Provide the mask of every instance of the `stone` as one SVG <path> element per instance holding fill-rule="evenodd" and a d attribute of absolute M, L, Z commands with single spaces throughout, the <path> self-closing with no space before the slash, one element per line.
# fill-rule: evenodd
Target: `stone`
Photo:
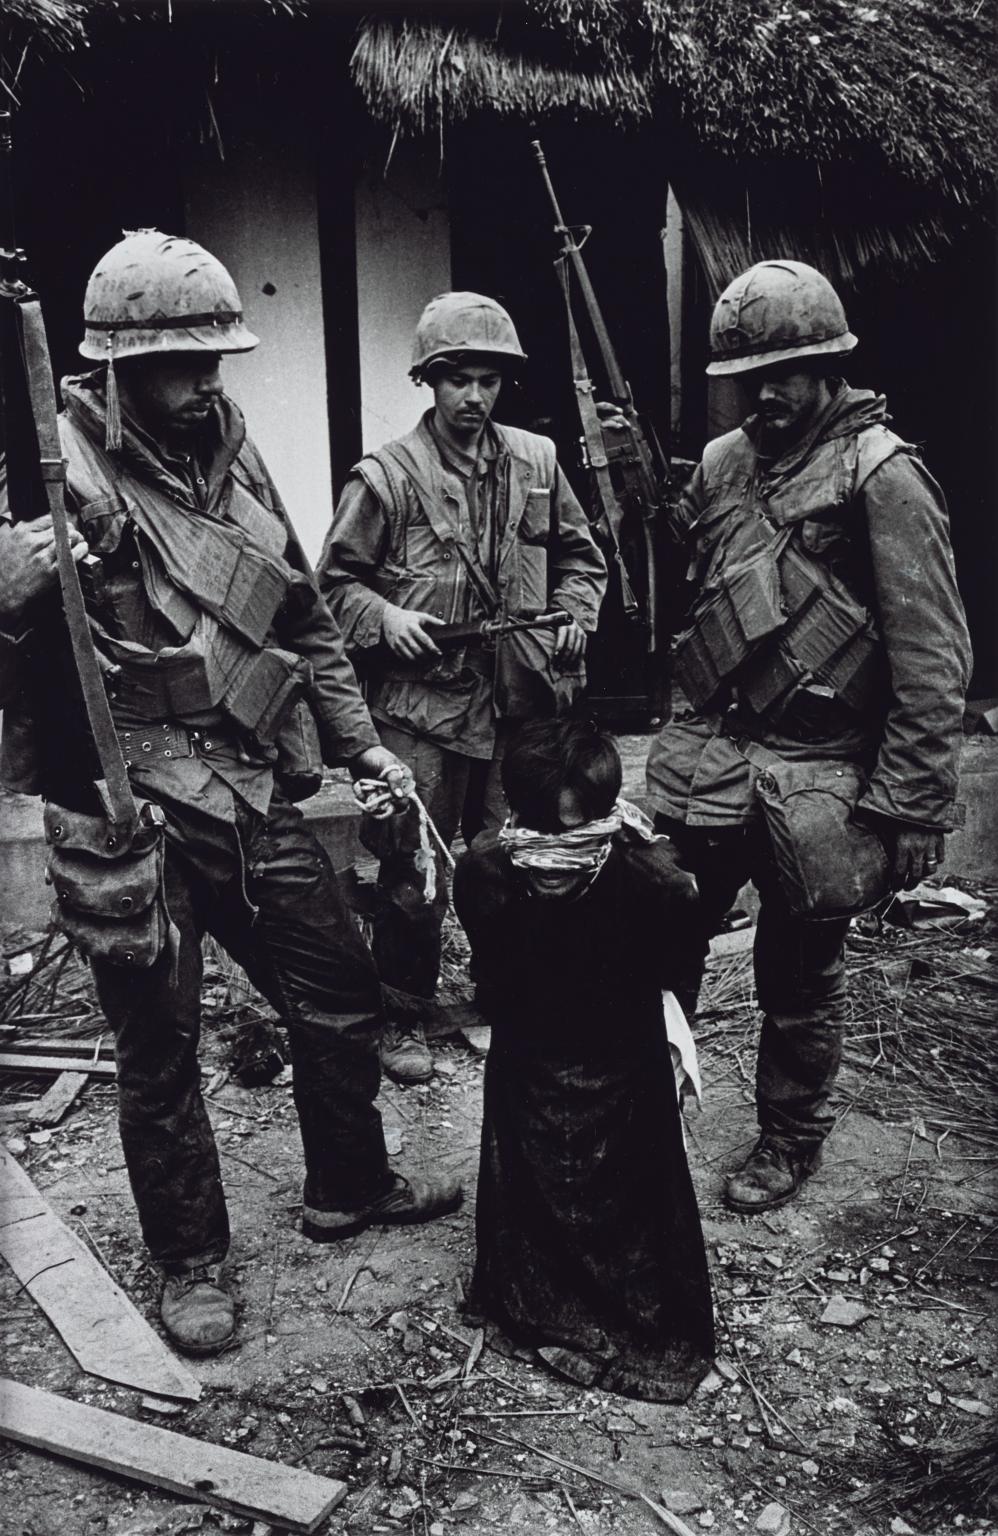
<path fill-rule="evenodd" d="M 820 1319 L 820 1323 L 847 1328 L 854 1328 L 873 1315 L 871 1309 L 860 1303 L 852 1301 L 840 1295 L 834 1295 L 829 1301 Z"/>
<path fill-rule="evenodd" d="M 690 1491 L 674 1489 L 666 1489 L 661 1492 L 660 1499 L 665 1508 L 671 1513 L 679 1515 L 693 1514 L 704 1509 L 704 1502 L 700 1496 Z"/>
<path fill-rule="evenodd" d="M 789 1513 L 785 1507 L 774 1501 L 765 1506 L 755 1523 L 755 1529 L 766 1536 L 789 1536 L 791 1526 Z"/>

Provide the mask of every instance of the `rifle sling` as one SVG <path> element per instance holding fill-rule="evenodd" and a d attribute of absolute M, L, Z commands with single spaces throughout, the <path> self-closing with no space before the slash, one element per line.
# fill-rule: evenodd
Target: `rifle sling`
<path fill-rule="evenodd" d="M 109 818 L 129 838 L 139 818 L 139 811 L 131 789 L 108 702 L 84 604 L 77 568 L 71 549 L 65 501 L 66 464 L 62 454 L 57 421 L 57 405 L 43 319 L 39 300 L 33 295 L 17 301 L 26 378 L 37 439 L 41 469 L 54 532 L 63 603 L 71 644 L 103 777 L 95 783 Z"/>
<path fill-rule="evenodd" d="M 569 334 L 573 375 L 578 410 L 590 466 L 594 471 L 604 522 L 618 570 L 624 611 L 629 618 L 641 617 L 641 607 L 631 585 L 619 542 L 619 532 L 622 514 L 612 482 L 601 426 L 593 395 L 593 388 L 575 321 L 571 303 L 570 276 L 566 257 L 562 254 L 555 261 L 565 301 Z"/>

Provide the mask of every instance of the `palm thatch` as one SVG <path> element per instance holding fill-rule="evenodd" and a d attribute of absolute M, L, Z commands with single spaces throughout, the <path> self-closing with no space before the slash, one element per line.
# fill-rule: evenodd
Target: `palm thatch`
<path fill-rule="evenodd" d="M 703 151 L 743 158 L 777 156 L 822 163 L 873 158 L 956 206 L 976 207 L 988 198 L 996 158 L 992 126 L 990 5 L 980 0 L 806 0 L 803 6 L 792 0 L 525 0 L 517 7 L 477 6 L 457 24 L 422 13 L 419 19 L 373 14 L 362 24 L 352 62 L 353 77 L 373 114 L 399 130 L 423 133 L 482 111 L 531 120 L 555 111 L 595 114 L 615 122 L 661 121 L 668 129 L 680 128 Z"/>

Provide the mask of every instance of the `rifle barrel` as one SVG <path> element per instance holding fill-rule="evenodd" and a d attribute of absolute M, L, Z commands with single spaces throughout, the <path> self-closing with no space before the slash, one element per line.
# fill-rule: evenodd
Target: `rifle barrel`
<path fill-rule="evenodd" d="M 556 220 L 556 233 L 561 236 L 565 258 L 570 260 L 581 291 L 606 371 L 609 394 L 617 402 L 628 405 L 632 403 L 631 392 L 622 372 L 579 246 L 570 227 L 566 225 L 551 179 L 540 141 L 536 140 L 531 143 Z"/>

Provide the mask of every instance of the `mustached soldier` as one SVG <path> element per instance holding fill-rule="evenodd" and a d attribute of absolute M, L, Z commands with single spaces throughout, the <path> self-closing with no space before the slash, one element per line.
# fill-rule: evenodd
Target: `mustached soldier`
<path fill-rule="evenodd" d="M 827 812 L 854 786 L 852 820 L 843 824 L 844 847 L 870 847 L 873 831 L 886 886 L 910 886 L 939 867 L 945 831 L 952 829 L 969 643 L 956 585 L 944 499 L 913 448 L 888 429 L 885 398 L 847 386 L 835 370 L 856 344 L 838 296 L 822 274 L 798 261 L 759 262 L 723 292 L 712 315 L 710 375 L 738 377 L 754 410 L 742 427 L 709 443 L 680 508 L 699 590 L 689 631 L 678 641 L 677 674 L 693 708 L 663 728 L 649 755 L 647 777 L 659 829 L 669 832 L 698 883 L 709 938 L 746 880 L 753 880 L 761 898 L 754 957 L 757 993 L 764 1014 L 755 1089 L 761 1138 L 742 1169 L 727 1181 L 727 1203 L 742 1213 L 760 1212 L 789 1200 L 816 1164 L 833 1121 L 828 1101 L 841 1056 L 845 1003 L 844 941 L 849 919 L 830 885 L 837 881 L 846 897 L 862 872 L 810 816 L 810 832 L 799 817 L 794 860 L 826 883 L 832 912 L 814 922 L 774 856 L 775 837 L 767 834 L 763 803 L 778 805 L 784 792 L 813 789 Z"/>
<path fill-rule="evenodd" d="M 506 721 L 559 713 L 582 689 L 585 635 L 595 629 L 606 580 L 605 564 L 547 438 L 491 421 L 503 382 L 526 361 L 509 314 L 490 297 L 454 291 L 429 302 L 416 328 L 411 377 L 432 387 L 433 404 L 411 433 L 360 460 L 342 493 L 320 562 L 319 581 L 351 651 L 368 654 L 369 702 L 382 742 L 409 766 L 428 812 L 448 845 L 461 828 L 466 841 L 505 818 L 499 770 Z M 445 872 L 439 860 L 428 878 L 415 814 L 367 827 L 369 847 L 380 857 L 380 905 L 374 919 L 374 953 L 382 980 L 400 990 L 431 998 L 439 975 L 441 925 L 447 902 Z M 573 621 L 552 635 L 540 631 L 506 636 L 494 654 L 472 644 L 442 653 L 434 639 L 435 627 L 562 608 Z M 433 1064 L 422 1037 L 397 1026 L 387 1037 L 381 1053 L 384 1070 L 400 1082 L 426 1081 Z"/>
<path fill-rule="evenodd" d="M 375 967 L 341 899 L 328 859 L 285 794 L 279 752 L 287 707 L 303 695 L 315 720 L 325 762 L 347 765 L 356 779 L 404 774 L 401 763 L 378 740 L 335 625 L 312 579 L 277 492 L 234 404 L 222 391 L 219 355 L 255 348 L 231 277 L 213 256 L 189 240 L 144 230 L 127 236 L 99 262 L 86 289 L 83 355 L 99 367 L 62 383 L 65 410 L 59 419 L 71 515 L 101 567 L 103 592 L 90 618 L 132 789 L 166 816 L 165 897 L 180 945 L 144 970 L 93 960 L 98 998 L 115 1038 L 121 1138 L 145 1241 L 166 1274 L 161 1310 L 165 1328 L 179 1348 L 203 1355 L 225 1347 L 234 1332 L 234 1305 L 219 1273 L 230 1235 L 216 1147 L 198 1081 L 202 935 L 209 931 L 245 971 L 290 1027 L 295 1096 L 306 1165 L 303 1232 L 314 1241 L 330 1241 L 378 1223 L 421 1221 L 458 1205 L 460 1187 L 443 1179 L 403 1178 L 390 1170 L 377 1108 L 382 1011 Z M 78 814 L 99 813 L 93 782 L 99 775 L 59 599 L 35 595 L 51 583 L 50 524 L 7 526 L 0 548 L 16 552 L 29 577 L 18 614 L 5 597 L 5 628 L 16 628 L 0 651 L 4 692 L 4 782 Z"/>

